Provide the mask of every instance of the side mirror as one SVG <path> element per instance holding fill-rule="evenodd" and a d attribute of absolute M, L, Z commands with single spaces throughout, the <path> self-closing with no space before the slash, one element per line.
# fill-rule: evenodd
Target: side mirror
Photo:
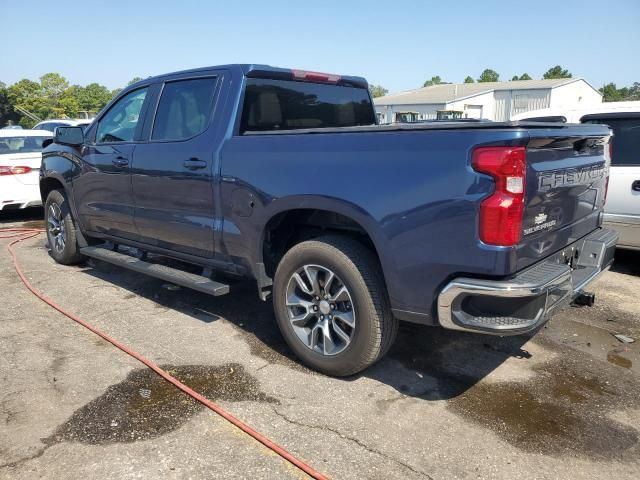
<path fill-rule="evenodd" d="M 62 127 L 56 127 L 53 139 L 55 143 L 72 146 L 81 146 L 84 141 L 84 132 L 82 127 L 76 126 L 66 126 Z"/>

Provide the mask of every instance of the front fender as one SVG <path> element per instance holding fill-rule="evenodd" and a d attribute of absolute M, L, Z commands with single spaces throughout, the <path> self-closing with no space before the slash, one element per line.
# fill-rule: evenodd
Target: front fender
<path fill-rule="evenodd" d="M 40 171 L 40 188 L 43 204 L 46 200 L 45 196 L 47 181 L 52 179 L 59 183 L 63 187 L 73 215 L 77 218 L 77 213 L 73 195 L 72 180 L 80 173 L 80 160 L 76 153 L 72 151 L 67 151 L 68 147 L 54 144 L 48 147 L 43 152 L 42 161 Z"/>

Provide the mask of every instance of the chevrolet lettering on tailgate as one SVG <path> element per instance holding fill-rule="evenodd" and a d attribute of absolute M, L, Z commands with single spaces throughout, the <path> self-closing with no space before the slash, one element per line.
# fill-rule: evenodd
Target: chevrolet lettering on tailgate
<path fill-rule="evenodd" d="M 584 167 L 543 172 L 538 175 L 538 190 L 544 192 L 557 188 L 566 186 L 585 185 L 592 183 L 604 177 L 607 172 L 607 167 L 601 164 Z"/>

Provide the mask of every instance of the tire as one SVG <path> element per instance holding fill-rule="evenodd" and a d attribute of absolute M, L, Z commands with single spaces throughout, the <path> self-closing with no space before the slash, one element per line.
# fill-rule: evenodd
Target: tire
<path fill-rule="evenodd" d="M 392 314 L 380 267 L 373 253 L 357 241 L 347 237 L 337 236 L 326 236 L 296 244 L 284 255 L 277 268 L 274 279 L 273 298 L 276 320 L 286 342 L 300 360 L 310 368 L 331 376 L 349 376 L 364 370 L 386 354 L 396 337 L 398 328 L 398 321 Z M 325 298 L 331 310 L 327 313 L 327 304 L 321 301 Z M 312 277 L 316 278 L 314 290 Z M 329 329 L 329 339 L 325 341 Z M 328 285 L 328 292 L 323 289 Z M 320 295 L 315 295 L 319 289 Z"/>
<path fill-rule="evenodd" d="M 61 190 L 53 190 L 48 194 L 45 204 L 45 222 L 50 255 L 56 262 L 65 265 L 70 265 L 80 263 L 85 257 L 79 253 L 79 247 L 77 242 L 76 229 L 75 223 L 72 217 L 67 198 Z"/>

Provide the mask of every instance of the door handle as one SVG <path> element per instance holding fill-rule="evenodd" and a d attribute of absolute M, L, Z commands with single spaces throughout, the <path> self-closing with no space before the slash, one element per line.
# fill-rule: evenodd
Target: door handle
<path fill-rule="evenodd" d="M 125 157 L 120 155 L 111 161 L 113 165 L 120 168 L 128 166 L 129 163 L 128 158 Z"/>
<path fill-rule="evenodd" d="M 183 166 L 186 168 L 193 170 L 206 168 L 208 162 L 194 158 L 190 158 L 192 159 L 186 160 L 184 161 Z"/>
<path fill-rule="evenodd" d="M 632 188 L 633 191 L 639 191 L 640 193 L 640 180 L 635 180 L 632 184 L 631 188 Z"/>

